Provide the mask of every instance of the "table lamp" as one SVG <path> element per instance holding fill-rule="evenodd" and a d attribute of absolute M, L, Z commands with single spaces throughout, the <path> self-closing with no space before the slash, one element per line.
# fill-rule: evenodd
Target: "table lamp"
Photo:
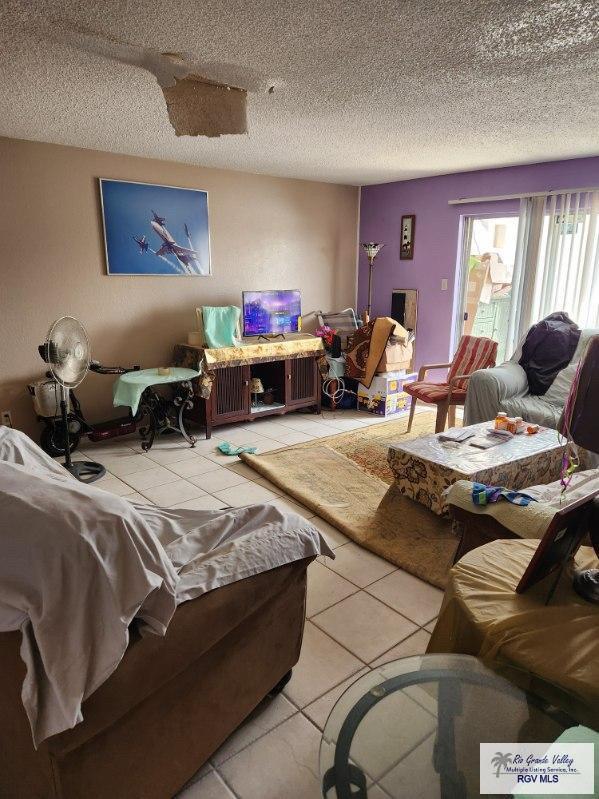
<path fill-rule="evenodd" d="M 264 393 L 264 388 L 261 379 L 254 376 L 251 380 L 250 389 L 253 396 L 254 397 L 253 402 L 254 405 L 258 405 L 258 395 Z"/>
<path fill-rule="evenodd" d="M 567 439 L 566 454 L 573 444 L 595 454 L 599 454 L 599 426 L 595 415 L 599 406 L 599 335 L 591 336 L 581 360 L 559 423 L 559 430 Z M 575 572 L 574 587 L 578 594 L 588 601 L 599 603 L 599 568 Z M 591 539 L 596 553 L 599 558 L 599 504 L 595 503 L 595 512 L 591 515 L 590 530 Z"/>

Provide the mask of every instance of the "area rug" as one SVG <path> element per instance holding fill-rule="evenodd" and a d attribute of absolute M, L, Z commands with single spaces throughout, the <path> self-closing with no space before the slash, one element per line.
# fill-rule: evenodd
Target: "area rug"
<path fill-rule="evenodd" d="M 387 452 L 390 444 L 434 432 L 434 414 L 424 413 L 416 415 L 411 433 L 407 434 L 407 417 L 366 427 L 259 455 L 241 455 L 244 462 L 362 546 L 429 583 L 441 588 L 445 587 L 457 544 L 450 522 L 402 495 L 393 485 L 393 475 L 387 463 Z"/>

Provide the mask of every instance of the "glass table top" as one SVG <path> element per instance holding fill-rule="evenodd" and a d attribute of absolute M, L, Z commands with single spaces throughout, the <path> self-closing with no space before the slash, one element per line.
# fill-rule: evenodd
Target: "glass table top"
<path fill-rule="evenodd" d="M 485 667 L 477 658 L 461 655 L 424 655 L 396 660 L 376 668 L 359 679 L 345 691 L 332 710 L 323 733 L 320 751 L 320 771 L 323 798 L 331 799 L 467 799 L 480 796 L 480 742 L 554 742 L 564 730 L 577 725 L 575 720 L 555 708 L 550 708 Z"/>
<path fill-rule="evenodd" d="M 399 441 L 390 445 L 390 451 L 397 451 L 399 458 L 404 453 L 449 468 L 467 472 L 478 470 L 491 466 L 495 467 L 525 458 L 530 458 L 548 450 L 564 448 L 564 440 L 559 437 L 556 430 L 545 428 L 533 435 L 523 433 L 516 435 L 507 441 L 503 441 L 488 449 L 482 450 L 470 445 L 470 439 L 463 442 L 441 441 L 438 434 L 425 435 L 406 441 Z M 478 437 L 485 437 L 488 430 L 492 429 L 493 421 L 476 424 L 469 427 Z"/>

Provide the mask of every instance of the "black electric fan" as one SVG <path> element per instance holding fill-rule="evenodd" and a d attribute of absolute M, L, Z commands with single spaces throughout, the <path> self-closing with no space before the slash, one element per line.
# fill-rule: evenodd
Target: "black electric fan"
<path fill-rule="evenodd" d="M 82 324 L 72 316 L 63 316 L 54 322 L 47 335 L 45 343 L 40 347 L 43 359 L 48 363 L 52 376 L 60 387 L 60 409 L 65 438 L 65 458 L 64 467 L 81 482 L 90 483 L 96 481 L 106 473 L 105 467 L 98 463 L 89 461 L 71 461 L 68 414 L 69 392 L 83 381 L 89 368 L 91 351 L 88 336 Z"/>

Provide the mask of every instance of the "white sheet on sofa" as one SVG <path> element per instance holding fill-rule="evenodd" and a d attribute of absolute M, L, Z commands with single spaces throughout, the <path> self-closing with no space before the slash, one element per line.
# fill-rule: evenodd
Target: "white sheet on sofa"
<path fill-rule="evenodd" d="M 269 504 L 218 511 L 191 511 L 136 505 L 96 487 L 79 483 L 21 433 L 0 427 L 0 513 L 0 606 L 5 606 L 4 622 L 12 618 L 13 628 L 22 631 L 21 655 L 28 669 L 21 694 L 36 745 L 48 737 L 74 726 L 82 720 L 81 703 L 116 669 L 128 645 L 128 626 L 135 616 L 142 621 L 144 630 L 163 635 L 177 604 L 218 587 L 302 558 L 324 554 L 335 557 L 316 528 L 296 514 L 285 514 Z"/>

